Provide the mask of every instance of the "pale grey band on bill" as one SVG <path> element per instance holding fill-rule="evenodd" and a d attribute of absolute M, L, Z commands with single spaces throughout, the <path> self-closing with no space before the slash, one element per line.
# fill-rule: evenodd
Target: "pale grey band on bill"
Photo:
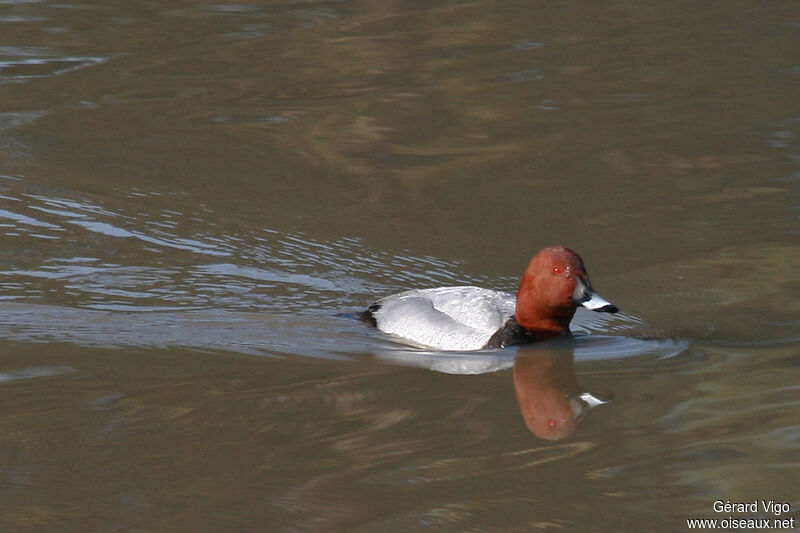
<path fill-rule="evenodd" d="M 590 283 L 579 276 L 576 277 L 575 288 L 573 294 L 573 300 L 577 303 L 588 309 L 599 312 L 617 313 L 618 308 L 598 295 L 591 287 Z"/>

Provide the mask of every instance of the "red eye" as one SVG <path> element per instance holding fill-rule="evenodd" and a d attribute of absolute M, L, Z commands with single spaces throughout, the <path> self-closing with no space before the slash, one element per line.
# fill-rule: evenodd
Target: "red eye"
<path fill-rule="evenodd" d="M 548 426 L 553 429 L 555 429 L 558 425 L 558 421 L 554 419 L 549 419 L 548 422 Z"/>
<path fill-rule="evenodd" d="M 560 274 L 562 271 L 560 267 L 554 267 L 553 272 L 554 275 Z"/>

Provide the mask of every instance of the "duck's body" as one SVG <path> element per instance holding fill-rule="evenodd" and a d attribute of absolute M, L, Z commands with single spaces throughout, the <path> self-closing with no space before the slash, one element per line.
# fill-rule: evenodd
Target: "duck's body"
<path fill-rule="evenodd" d="M 543 250 L 532 259 L 522 279 L 517 295 L 471 286 L 447 287 L 407 291 L 381 299 L 364 312 L 357 314 L 361 319 L 409 344 L 446 351 L 466 351 L 487 348 L 498 348 L 567 334 L 569 323 L 578 304 L 600 312 L 616 312 L 617 308 L 594 293 L 580 257 L 566 248 L 552 247 Z"/>
<path fill-rule="evenodd" d="M 516 298 L 513 294 L 471 286 L 458 286 L 407 291 L 381 299 L 368 311 L 373 318 L 376 326 L 379 330 L 396 336 L 416 345 L 444 350 L 461 351 L 481 349 L 486 346 L 490 339 L 514 314 Z"/>

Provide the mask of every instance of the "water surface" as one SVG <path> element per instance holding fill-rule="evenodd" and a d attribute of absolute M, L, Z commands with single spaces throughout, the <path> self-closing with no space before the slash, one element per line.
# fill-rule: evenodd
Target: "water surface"
<path fill-rule="evenodd" d="M 800 249 L 800 99 L 800 19 L 793 2 L 551 4 L 496 0 L 469 3 L 323 2 L 90 4 L 0 1 L 0 528 L 4 531 L 520 531 L 555 528 L 571 531 L 684 531 L 690 517 L 727 518 L 712 510 L 714 500 L 789 502 L 798 517 Z M 614 317 L 582 312 L 575 320 L 575 338 L 533 347 L 455 355 L 407 349 L 347 316 L 381 296 L 409 288 L 467 283 L 513 291 L 531 254 L 555 243 L 581 252 L 598 291 L 624 312 Z M 590 409 L 577 400 L 586 392 L 609 402 Z"/>

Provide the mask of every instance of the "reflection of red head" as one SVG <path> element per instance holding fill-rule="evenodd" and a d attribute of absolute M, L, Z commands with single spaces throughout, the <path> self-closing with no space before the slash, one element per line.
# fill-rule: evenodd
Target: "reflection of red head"
<path fill-rule="evenodd" d="M 550 440 L 563 439 L 573 433 L 588 409 L 593 406 L 581 397 L 587 396 L 597 403 L 604 403 L 588 395 L 582 394 L 576 379 L 572 353 L 537 351 L 533 353 L 519 353 L 516 358 L 513 372 L 514 386 L 521 413 L 529 430 L 538 437 Z"/>

